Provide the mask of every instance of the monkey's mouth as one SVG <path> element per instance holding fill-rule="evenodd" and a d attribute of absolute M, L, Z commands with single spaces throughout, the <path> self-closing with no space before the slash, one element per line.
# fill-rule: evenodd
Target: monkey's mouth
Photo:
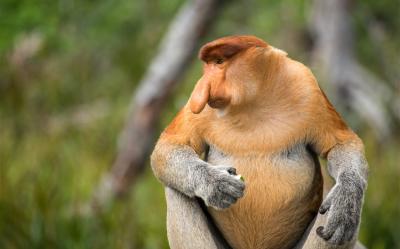
<path fill-rule="evenodd" d="M 208 101 L 208 105 L 212 108 L 218 109 L 226 107 L 228 104 L 230 102 L 224 99 L 211 99 Z"/>

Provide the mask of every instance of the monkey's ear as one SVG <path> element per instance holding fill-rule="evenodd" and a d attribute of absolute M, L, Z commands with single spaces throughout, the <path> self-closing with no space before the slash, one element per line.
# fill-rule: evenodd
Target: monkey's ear
<path fill-rule="evenodd" d="M 230 36 L 221 38 L 206 44 L 200 49 L 199 56 L 200 59 L 207 63 L 207 62 L 212 61 L 218 59 L 228 59 L 240 52 L 247 49 L 251 47 L 266 47 L 269 45 L 262 40 L 254 36 Z"/>
<path fill-rule="evenodd" d="M 210 89 L 210 81 L 206 79 L 208 78 L 203 76 L 197 83 L 191 95 L 189 102 L 190 109 L 192 113 L 196 114 L 200 113 L 203 110 L 209 99 Z"/>

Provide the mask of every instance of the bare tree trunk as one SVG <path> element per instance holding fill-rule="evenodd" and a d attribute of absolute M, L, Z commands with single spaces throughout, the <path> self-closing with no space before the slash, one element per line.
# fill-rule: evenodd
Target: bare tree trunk
<path fill-rule="evenodd" d="M 200 39 L 210 30 L 210 25 L 217 13 L 222 2 L 221 0 L 194 0 L 186 2 L 172 22 L 160 45 L 159 52 L 151 63 L 146 73 L 139 84 L 138 88 L 131 101 L 131 112 L 126 125 L 120 136 L 119 148 L 117 156 L 110 172 L 105 175 L 99 185 L 95 192 L 92 205 L 95 207 L 102 207 L 117 197 L 123 196 L 128 190 L 141 170 L 145 165 L 154 142 L 154 135 L 156 126 L 159 120 L 160 114 L 172 90 L 178 83 L 187 68 L 189 63 L 193 58 Z"/>
<path fill-rule="evenodd" d="M 352 20 L 351 15 L 353 0 L 315 0 L 313 10 L 313 19 L 311 22 L 311 30 L 315 43 L 314 57 L 316 65 L 320 66 L 335 95 L 334 102 L 344 101 L 341 104 L 350 108 L 358 113 L 373 129 L 378 137 L 382 139 L 386 137 L 391 131 L 390 122 L 391 124 L 390 116 L 387 112 L 387 108 L 390 104 L 392 94 L 387 85 L 370 72 L 359 63 L 354 52 L 354 33 L 352 27 Z"/>

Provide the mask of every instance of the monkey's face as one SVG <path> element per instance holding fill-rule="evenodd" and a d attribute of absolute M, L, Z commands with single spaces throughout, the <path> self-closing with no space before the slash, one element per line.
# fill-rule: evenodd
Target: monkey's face
<path fill-rule="evenodd" d="M 211 108 L 222 109 L 250 104 L 256 99 L 265 80 L 266 60 L 265 52 L 271 48 L 264 41 L 252 36 L 234 36 L 232 37 L 225 37 L 209 43 L 202 47 L 199 54 L 200 59 L 204 61 L 203 75 L 197 83 L 192 93 L 189 104 L 192 112 L 196 114 L 201 112 L 207 103 Z"/>

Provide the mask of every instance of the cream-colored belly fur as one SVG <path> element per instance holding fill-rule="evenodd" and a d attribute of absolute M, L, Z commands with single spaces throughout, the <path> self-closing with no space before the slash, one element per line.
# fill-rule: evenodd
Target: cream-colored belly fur
<path fill-rule="evenodd" d="M 299 239 L 317 212 L 322 196 L 322 178 L 319 167 L 304 147 L 298 146 L 289 153 L 280 153 L 276 155 L 252 156 L 226 156 L 214 147 L 210 149 L 208 160 L 212 165 L 231 165 L 237 169 L 237 174 L 241 174 L 245 180 L 246 188 L 244 197 L 228 209 L 222 210 L 207 208 L 215 223 L 231 246 L 235 249 L 262 249 L 273 248 L 280 249 L 291 248 Z"/>

